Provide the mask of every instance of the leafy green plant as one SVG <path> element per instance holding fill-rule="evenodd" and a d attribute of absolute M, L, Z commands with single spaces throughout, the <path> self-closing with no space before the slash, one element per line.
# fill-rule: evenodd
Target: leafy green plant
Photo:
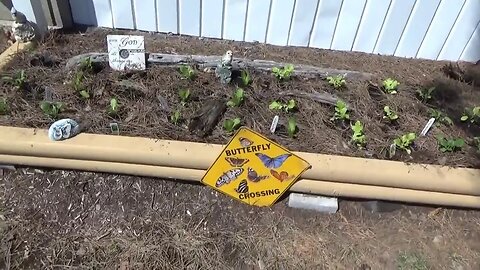
<path fill-rule="evenodd" d="M 181 114 L 180 110 L 175 110 L 170 117 L 170 120 L 173 124 L 178 125 L 178 124 L 181 120 Z"/>
<path fill-rule="evenodd" d="M 180 72 L 183 78 L 191 80 L 193 80 L 195 76 L 195 71 L 191 66 L 187 65 L 181 65 L 179 69 Z"/>
<path fill-rule="evenodd" d="M 431 117 L 437 119 L 435 120 L 446 125 L 452 125 L 453 123 L 452 119 L 440 111 L 439 110 L 431 109 L 430 110 L 430 115 Z"/>
<path fill-rule="evenodd" d="M 81 97 L 85 99 L 89 99 L 90 97 L 90 95 L 85 85 L 84 86 L 84 81 L 85 77 L 83 71 L 77 71 L 79 72 L 75 73 L 72 83 L 72 86 L 75 92 L 77 92 Z"/>
<path fill-rule="evenodd" d="M 60 102 L 54 102 L 44 101 L 40 103 L 40 107 L 41 109 L 44 113 L 45 114 L 49 116 L 53 119 L 57 119 L 59 113 L 63 112 L 65 107 L 64 103 Z"/>
<path fill-rule="evenodd" d="M 272 70 L 273 75 L 279 80 L 286 80 L 290 79 L 291 75 L 292 75 L 294 70 L 294 66 L 292 64 L 288 64 L 283 67 L 284 68 L 273 67 Z"/>
<path fill-rule="evenodd" d="M 329 76 L 326 78 L 329 84 L 333 86 L 337 90 L 345 86 L 346 81 L 344 77 L 345 76 L 339 75 L 335 76 Z"/>
<path fill-rule="evenodd" d="M 283 103 L 278 101 L 274 101 L 269 105 L 269 109 L 274 110 L 285 110 L 286 113 L 293 111 L 295 108 L 296 110 L 296 104 L 295 100 L 292 99 L 288 101 L 289 102 L 285 104 Z"/>
<path fill-rule="evenodd" d="M 431 269 L 426 260 L 422 255 L 415 253 L 403 253 L 398 257 L 397 262 L 397 270 L 426 270 Z"/>
<path fill-rule="evenodd" d="M 293 138 L 295 137 L 297 132 L 298 132 L 298 128 L 296 123 L 296 119 L 294 117 L 290 117 L 288 120 L 287 127 L 287 132 L 289 136 L 289 137 Z"/>
<path fill-rule="evenodd" d="M 109 115 L 113 116 L 118 114 L 119 106 L 118 102 L 116 98 L 112 98 L 110 101 L 109 106 L 107 110 Z"/>
<path fill-rule="evenodd" d="M 363 128 L 364 128 L 362 123 L 361 122 L 357 120 L 354 125 L 351 125 L 352 130 L 353 132 L 351 141 L 352 140 L 357 146 L 357 147 L 362 148 L 366 145 L 366 136 L 365 136 Z"/>
<path fill-rule="evenodd" d="M 243 85 L 244 86 L 248 86 L 252 81 L 252 80 L 248 71 L 246 70 L 242 70 L 241 73 L 241 78 Z"/>
<path fill-rule="evenodd" d="M 94 71 L 94 65 L 90 57 L 88 57 L 83 60 L 82 60 L 80 64 L 79 69 L 84 72 L 90 73 Z"/>
<path fill-rule="evenodd" d="M 432 100 L 432 95 L 433 91 L 437 88 L 433 87 L 431 87 L 427 89 L 427 88 L 418 89 L 416 92 L 418 96 L 422 102 L 428 102 L 431 98 Z"/>
<path fill-rule="evenodd" d="M 410 148 L 413 144 L 416 138 L 416 134 L 414 133 L 407 133 L 395 139 L 394 140 L 394 144 L 395 144 L 397 148 L 404 150 L 409 154 L 411 154 L 411 148 Z"/>
<path fill-rule="evenodd" d="M 0 99 L 0 115 L 4 115 L 8 113 L 9 109 L 9 107 L 5 98 L 1 98 L 3 99 Z"/>
<path fill-rule="evenodd" d="M 383 81 L 383 87 L 386 93 L 391 94 L 396 94 L 397 92 L 398 87 L 400 84 L 399 82 L 391 78 L 388 78 Z"/>
<path fill-rule="evenodd" d="M 463 122 L 467 121 L 468 119 L 470 122 L 471 123 L 476 123 L 480 122 L 480 106 L 477 106 L 473 108 L 466 108 L 460 120 Z"/>
<path fill-rule="evenodd" d="M 244 90 L 241 88 L 237 88 L 232 97 L 227 103 L 227 106 L 233 107 L 237 107 L 241 105 L 241 104 L 244 100 Z"/>
<path fill-rule="evenodd" d="M 347 105 L 346 104 L 346 103 L 340 100 L 338 100 L 336 104 L 335 109 L 334 115 L 331 119 L 332 121 L 337 120 L 349 120 L 350 118 Z"/>
<path fill-rule="evenodd" d="M 178 93 L 181 101 L 181 105 L 184 106 L 185 106 L 188 101 L 189 101 L 191 94 L 189 89 L 180 89 Z"/>
<path fill-rule="evenodd" d="M 223 126 L 226 132 L 228 133 L 232 133 L 239 127 L 241 122 L 240 118 L 235 118 L 233 119 L 226 119 Z"/>
<path fill-rule="evenodd" d="M 398 119 L 399 118 L 397 114 L 392 110 L 391 110 L 389 106 L 384 106 L 384 110 L 383 108 L 384 114 L 383 119 L 387 119 L 392 122 Z"/>
<path fill-rule="evenodd" d="M 18 89 L 24 89 L 27 83 L 27 77 L 25 71 L 26 70 L 21 69 L 23 70 L 18 71 L 12 76 L 6 76 L 2 77 L 2 80 L 8 83 Z"/>
<path fill-rule="evenodd" d="M 455 139 L 447 139 L 442 136 L 438 136 L 437 139 L 438 144 L 441 152 L 452 152 L 456 150 L 461 150 L 465 143 L 463 139 L 459 138 Z"/>

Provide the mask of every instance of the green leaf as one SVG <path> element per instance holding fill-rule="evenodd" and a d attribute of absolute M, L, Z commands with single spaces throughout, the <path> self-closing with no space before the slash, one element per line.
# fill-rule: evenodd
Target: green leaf
<path fill-rule="evenodd" d="M 244 86 L 248 86 L 251 82 L 252 81 L 250 75 L 247 70 L 242 70 L 241 73 L 241 78 Z"/>
<path fill-rule="evenodd" d="M 462 122 L 466 121 L 470 118 L 466 115 L 463 115 L 460 119 Z"/>
<path fill-rule="evenodd" d="M 297 127 L 295 118 L 291 117 L 290 117 L 288 121 L 288 124 L 287 131 L 290 137 L 294 137 L 297 131 Z"/>
<path fill-rule="evenodd" d="M 280 71 L 281 70 L 277 67 L 273 67 L 272 70 L 273 73 L 279 73 Z"/>
<path fill-rule="evenodd" d="M 465 143 L 463 139 L 458 139 L 454 140 L 454 146 L 458 148 L 459 148 L 463 147 Z"/>
<path fill-rule="evenodd" d="M 231 100 L 227 102 L 227 106 L 231 107 L 235 107 L 236 104 L 232 101 Z"/>
<path fill-rule="evenodd" d="M 89 99 L 90 97 L 90 95 L 87 91 L 83 90 L 81 91 L 80 92 L 81 97 L 86 98 L 84 99 Z"/>
<path fill-rule="evenodd" d="M 285 108 L 285 109 L 287 112 L 292 110 L 296 107 L 296 103 L 295 100 L 291 99 L 292 100 L 289 100 Z"/>
<path fill-rule="evenodd" d="M 363 132 L 363 124 L 359 121 L 357 120 L 353 126 L 352 125 L 352 129 L 355 133 L 359 133 Z"/>
<path fill-rule="evenodd" d="M 190 90 L 188 89 L 180 89 L 179 92 L 179 96 L 182 102 L 187 102 L 189 100 L 190 96 Z"/>
<path fill-rule="evenodd" d="M 113 98 L 110 101 L 110 107 L 112 111 L 117 111 L 118 107 L 118 103 L 117 99 Z"/>
<path fill-rule="evenodd" d="M 274 101 L 269 105 L 269 109 L 274 110 L 281 110 L 283 109 L 283 105 L 280 103 L 276 101 Z"/>

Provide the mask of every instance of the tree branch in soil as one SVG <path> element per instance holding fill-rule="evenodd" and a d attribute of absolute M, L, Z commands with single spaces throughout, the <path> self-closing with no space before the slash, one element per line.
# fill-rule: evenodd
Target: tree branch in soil
<path fill-rule="evenodd" d="M 192 64 L 197 66 L 200 68 L 208 68 L 215 69 L 221 61 L 222 56 L 185 55 L 178 55 L 155 53 L 150 53 L 146 56 L 148 65 L 169 66 L 179 66 L 185 64 Z M 324 79 L 329 76 L 341 75 L 348 79 L 361 80 L 368 80 L 372 78 L 372 74 L 356 71 L 332 69 L 319 67 L 308 65 L 299 64 L 294 66 L 294 74 L 309 77 L 319 76 L 319 77 Z M 234 58 L 232 62 L 233 68 L 240 69 L 250 68 L 262 71 L 270 71 L 274 67 L 286 66 L 286 63 L 264 60 L 251 60 L 243 58 Z M 79 66 L 81 62 L 88 58 L 93 62 L 106 63 L 108 62 L 108 53 L 87 53 L 72 57 L 67 62 L 65 67 L 67 71 Z"/>

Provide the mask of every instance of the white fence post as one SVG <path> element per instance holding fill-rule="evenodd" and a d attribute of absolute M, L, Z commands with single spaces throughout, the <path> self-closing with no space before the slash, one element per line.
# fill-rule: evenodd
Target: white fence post
<path fill-rule="evenodd" d="M 13 7 L 20 12 L 24 13 L 28 20 L 33 22 L 37 24 L 39 33 L 43 37 L 48 29 L 47 21 L 42 7 L 41 1 L 37 0 L 12 0 Z"/>

